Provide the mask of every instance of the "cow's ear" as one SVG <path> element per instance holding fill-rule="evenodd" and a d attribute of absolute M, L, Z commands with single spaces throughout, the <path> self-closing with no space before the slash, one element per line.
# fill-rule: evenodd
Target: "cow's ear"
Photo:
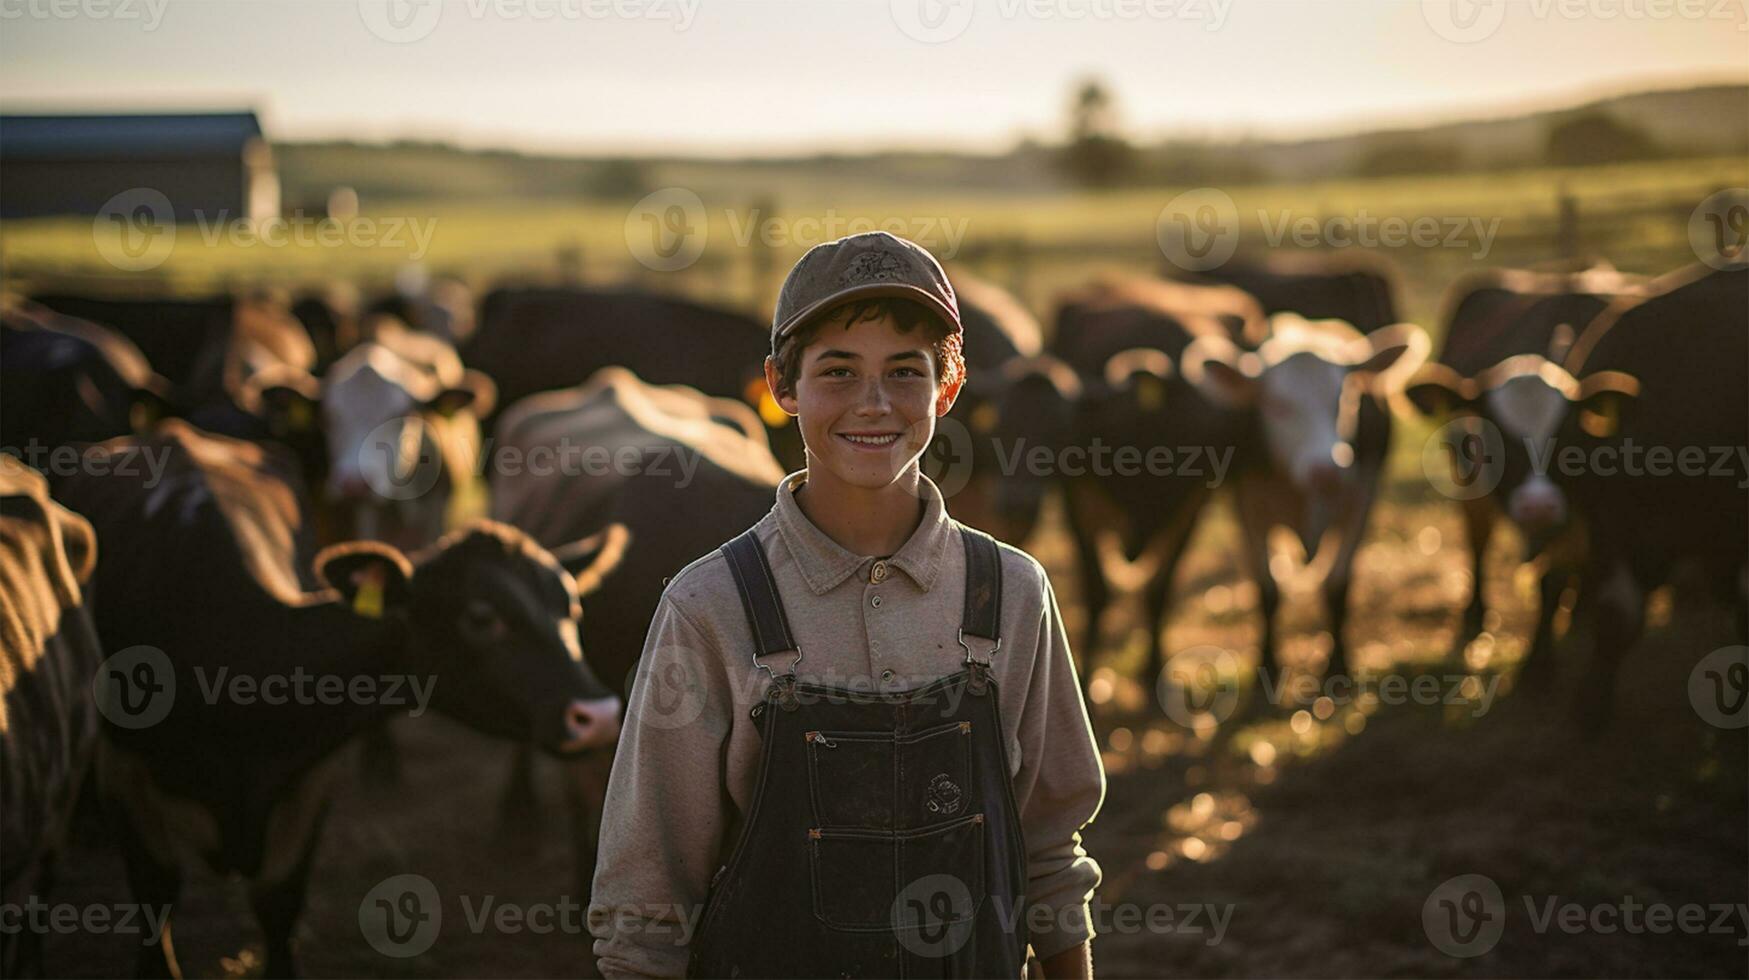
<path fill-rule="evenodd" d="M 464 409 L 471 408 L 475 415 L 483 417 L 491 413 L 495 404 L 497 393 L 496 385 L 488 376 L 476 370 L 469 369 L 464 371 L 461 383 L 440 393 L 428 403 L 429 407 L 446 417 L 451 416 Z"/>
<path fill-rule="evenodd" d="M 1578 392 L 1574 401 L 1579 410 L 1579 424 L 1587 434 L 1597 438 L 1609 438 L 1618 433 L 1624 420 L 1631 411 L 1639 393 L 1640 385 L 1636 378 L 1619 371 L 1599 371 L 1588 376 L 1578 383 Z"/>
<path fill-rule="evenodd" d="M 315 570 L 323 583 L 338 592 L 345 603 L 355 614 L 365 618 L 381 618 L 388 612 L 405 608 L 410 593 L 411 565 L 403 554 L 388 544 L 370 541 L 355 541 L 334 545 L 320 551 L 314 561 Z"/>
<path fill-rule="evenodd" d="M 1185 378 L 1205 396 L 1217 404 L 1234 408 L 1248 406 L 1255 397 L 1256 385 L 1262 369 L 1256 353 L 1241 353 L 1237 346 L 1222 337 L 1208 335 L 1199 338 L 1187 347 L 1181 356 L 1180 369 Z"/>
<path fill-rule="evenodd" d="M 159 387 L 136 387 L 131 392 L 129 411 L 129 427 L 135 435 L 147 434 L 161 421 L 179 414 L 173 401 Z"/>
<path fill-rule="evenodd" d="M 1405 386 L 1404 391 L 1411 404 L 1425 416 L 1436 417 L 1469 410 L 1473 407 L 1477 396 L 1475 382 L 1445 364 L 1433 363 L 1421 367 Z"/>
<path fill-rule="evenodd" d="M 601 583 L 623 560 L 631 539 L 629 528 L 620 523 L 614 523 L 597 533 L 554 549 L 553 555 L 574 579 L 579 595 L 586 595 L 598 589 Z"/>
<path fill-rule="evenodd" d="M 318 427 L 318 411 L 320 403 L 320 382 L 307 372 L 287 366 L 276 366 L 253 375 L 244 384 L 238 400 L 241 408 L 263 420 L 272 436 L 280 439 L 309 432 Z"/>
<path fill-rule="evenodd" d="M 1356 373 L 1369 376 L 1368 386 L 1375 395 L 1386 396 L 1402 390 L 1409 379 L 1425 364 L 1431 349 L 1431 343 L 1425 331 L 1416 324 L 1399 323 L 1378 329 L 1367 335 L 1352 370 Z"/>

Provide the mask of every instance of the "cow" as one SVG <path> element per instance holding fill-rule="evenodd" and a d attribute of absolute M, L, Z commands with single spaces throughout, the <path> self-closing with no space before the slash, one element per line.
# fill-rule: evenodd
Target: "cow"
<path fill-rule="evenodd" d="M 1084 648 L 1090 656 L 1098 647 L 1100 619 L 1116 588 L 1142 591 L 1149 633 L 1146 676 L 1151 684 L 1163 668 L 1163 628 L 1174 574 L 1203 507 L 1230 462 L 1240 430 L 1240 415 L 1206 398 L 1177 370 L 1177 361 L 1195 339 L 1208 335 L 1228 342 L 1261 330 L 1262 310 L 1240 290 L 1143 279 L 1104 278 L 1060 298 L 1050 353 L 1071 378 L 1063 378 L 1046 364 L 1022 389 L 1036 404 L 1069 403 L 1067 436 L 1053 449 L 1065 470 L 1071 468 L 1062 447 L 1075 446 L 1087 452 L 1105 446 L 1111 455 L 1103 471 L 1091 465 L 1049 475 L 1063 486 L 1087 616 Z"/>
<path fill-rule="evenodd" d="M 1269 532 L 1279 525 L 1295 531 L 1307 561 L 1321 567 L 1323 596 L 1333 644 L 1325 670 L 1332 676 L 1349 675 L 1345 630 L 1353 558 L 1365 531 L 1388 453 L 1391 427 L 1387 403 L 1428 357 L 1430 343 L 1423 329 L 1412 324 L 1395 324 L 1364 334 L 1342 320 L 1309 320 L 1293 312 L 1271 315 L 1266 338 L 1252 353 L 1215 334 L 1198 338 L 1184 351 L 1182 369 L 1189 381 L 1214 402 L 1246 411 L 1246 431 L 1241 437 L 1232 480 L 1247 561 L 1259 593 L 1263 621 L 1259 676 L 1279 679 L 1275 620 L 1281 594 L 1270 560 Z"/>
<path fill-rule="evenodd" d="M 629 289 L 593 290 L 563 287 L 505 287 L 491 291 L 481 303 L 478 329 L 460 351 L 465 364 L 489 374 L 499 386 L 500 405 L 507 406 L 538 392 L 573 386 L 605 366 L 623 366 L 651 384 L 685 384 L 711 396 L 739 399 L 756 406 L 769 430 L 774 452 L 787 468 L 801 468 L 803 457 L 799 431 L 770 397 L 763 378 L 763 359 L 771 353 L 769 327 L 737 313 L 696 304 L 688 300 Z"/>
<path fill-rule="evenodd" d="M 368 330 L 371 338 L 342 355 L 321 381 L 320 408 L 327 449 L 327 475 L 324 498 L 324 538 L 349 537 L 381 540 L 404 547 L 421 547 L 441 534 L 457 496 L 472 488 L 480 468 L 481 446 L 479 418 L 492 412 L 497 390 L 490 377 L 464 367 L 452 347 L 439 339 L 412 331 L 383 317 Z"/>
<path fill-rule="evenodd" d="M 551 553 L 514 528 L 490 521 L 470 523 L 411 556 L 380 542 L 348 542 L 321 550 L 312 565 L 324 588 L 305 592 L 290 561 L 302 516 L 299 495 L 275 449 L 208 434 L 171 419 L 151 434 L 91 446 L 93 465 L 54 481 L 55 494 L 92 521 L 100 551 L 93 587 L 103 599 L 94 621 L 110 655 L 97 677 L 105 725 L 97 762 L 99 789 L 112 810 L 135 902 L 170 910 L 160 934 L 140 952 L 140 973 L 179 975 L 170 927 L 182 886 L 180 854 L 193 853 L 217 870 L 246 876 L 266 941 L 266 972 L 275 977 L 295 973 L 291 934 L 299 915 L 339 753 L 351 739 L 420 700 L 486 734 L 534 742 L 553 752 L 576 752 L 608 745 L 617 737 L 620 701 L 588 671 L 579 641 L 579 594 L 599 584 L 625 550 L 623 529 Z M 158 460 L 154 469 L 125 463 L 138 455 Z"/>
<path fill-rule="evenodd" d="M 1034 530 L 1042 501 L 1044 481 L 1016 479 L 1011 467 L 1005 467 L 1006 450 L 1015 440 L 1042 439 L 1044 418 L 1016 417 L 1037 400 L 1012 398 L 1010 387 L 1032 373 L 1016 364 L 1034 362 L 1042 352 L 1042 329 L 1034 317 L 1009 293 L 958 268 L 951 273 L 963 325 L 963 348 L 966 370 L 964 385 L 923 458 L 924 472 L 941 487 L 958 519 L 1018 546 Z"/>
<path fill-rule="evenodd" d="M 5 296 L 0 305 L 0 444 L 29 460 L 43 451 L 80 442 L 99 441 L 132 432 L 171 410 L 169 383 L 153 371 L 142 352 L 125 338 L 96 324 L 66 316 L 26 300 Z"/>
<path fill-rule="evenodd" d="M 1714 268 L 1698 264 L 1658 277 L 1641 294 L 1618 297 L 1582 330 L 1560 365 L 1536 355 L 1519 355 L 1469 379 L 1426 374 L 1416 379 L 1417 401 L 1445 401 L 1461 410 L 1494 412 L 1501 441 L 1519 444 L 1534 452 L 1504 454 L 1496 491 L 1514 514 L 1546 514 L 1562 531 L 1548 548 L 1579 557 L 1579 606 L 1592 622 L 1593 649 L 1576 702 L 1577 718 L 1587 731 L 1603 727 L 1612 717 L 1619 661 L 1642 635 L 1645 597 L 1683 563 L 1696 565 L 1719 597 L 1734 602 L 1739 638 L 1749 632 L 1749 414 L 1749 265 Z M 1532 691 L 1550 689 L 1555 671 L 1553 642 L 1535 643 L 1522 668 L 1523 684 Z M 1558 574 L 1544 575 L 1544 617 L 1566 583 Z"/>
<path fill-rule="evenodd" d="M 1365 334 L 1399 322 L 1395 294 L 1395 272 L 1385 260 L 1360 253 L 1283 253 L 1237 257 L 1206 271 L 1188 272 L 1171 267 L 1166 274 L 1187 282 L 1236 286 L 1255 298 L 1268 316 L 1288 311 L 1312 320 L 1341 319 Z"/>
<path fill-rule="evenodd" d="M 751 408 L 736 399 L 708 397 L 689 387 L 648 385 L 623 367 L 602 368 L 581 386 L 527 397 L 503 413 L 493 437 L 500 451 L 491 482 L 492 517 L 525 530 L 539 542 L 564 542 L 614 526 L 626 527 L 633 545 L 613 576 L 584 601 L 595 666 L 609 683 L 623 679 L 621 692 L 628 695 L 643 640 L 669 576 L 757 521 L 771 508 L 783 472 L 767 446 L 764 427 Z M 566 780 L 580 888 L 592 881 L 597 824 L 606 784 L 607 769 L 589 758 L 572 766 Z M 534 838 L 532 755 L 524 750 L 512 762 L 510 782 L 500 808 L 519 839 Z"/>
<path fill-rule="evenodd" d="M 1513 358 L 1532 357 L 1559 365 L 1583 328 L 1616 299 L 1644 295 L 1645 279 L 1617 272 L 1606 263 L 1592 262 L 1567 270 L 1506 269 L 1481 271 L 1457 281 L 1447 295 L 1443 347 L 1435 360 L 1422 368 L 1408 388 L 1411 403 L 1430 417 L 1445 418 L 1454 410 L 1518 437 L 1531 436 L 1536 425 L 1521 409 L 1520 395 L 1541 388 L 1535 371 L 1462 408 L 1444 394 L 1459 388 L 1463 379 L 1485 376 L 1504 363 L 1503 376 L 1533 362 L 1516 362 Z M 1532 556 L 1559 533 L 1562 516 L 1554 495 L 1546 491 L 1547 478 L 1532 474 L 1527 488 L 1508 500 L 1471 481 L 1478 476 L 1476 453 L 1488 451 L 1487 441 L 1467 423 L 1446 428 L 1446 447 L 1453 465 L 1453 488 L 1462 505 L 1473 589 L 1453 645 L 1453 655 L 1461 653 L 1482 630 L 1485 614 L 1485 555 L 1493 530 L 1503 509 L 1520 529 Z M 1497 463 L 1520 475 L 1531 472 L 1524 442 L 1519 437 L 1494 447 L 1504 455 Z M 1546 598 L 1532 640 L 1533 650 L 1551 642 L 1551 626 L 1559 597 L 1559 590 Z M 1563 584 L 1568 576 L 1557 576 L 1546 583 L 1551 589 Z"/>
<path fill-rule="evenodd" d="M 45 478 L 11 458 L 0 455 L 0 692 L 5 697 L 0 703 L 0 902 L 13 911 L 47 899 L 55 865 L 97 742 L 98 716 L 89 691 L 103 657 L 85 593 L 96 559 L 95 535 L 90 523 L 51 500 Z M 41 932 L 28 921 L 17 931 L 0 932 L 0 971 L 7 976 L 42 975 Z"/>

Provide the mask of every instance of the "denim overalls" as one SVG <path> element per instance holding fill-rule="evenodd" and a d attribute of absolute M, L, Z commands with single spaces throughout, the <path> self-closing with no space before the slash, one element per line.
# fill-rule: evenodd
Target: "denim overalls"
<path fill-rule="evenodd" d="M 958 642 L 967 651 L 962 669 L 923 686 L 899 692 L 856 691 L 798 681 L 794 671 L 803 654 L 791 633 L 765 554 L 751 529 L 724 546 L 757 646 L 753 662 L 773 679 L 762 702 L 751 710 L 764 744 L 755 792 L 731 855 L 714 877 L 700 930 L 692 945 L 688 975 L 700 977 L 1020 977 L 1025 963 L 1026 852 L 1014 799 L 989 659 L 1000 649 L 1001 568 L 999 548 L 990 536 L 959 524 L 966 555 L 966 598 Z M 788 672 L 778 676 L 759 658 L 794 651 Z M 972 639 L 990 650 L 984 660 L 973 655 Z"/>

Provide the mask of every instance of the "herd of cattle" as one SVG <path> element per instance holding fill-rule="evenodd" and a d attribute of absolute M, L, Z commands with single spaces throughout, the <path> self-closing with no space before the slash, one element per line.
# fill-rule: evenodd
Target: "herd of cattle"
<path fill-rule="evenodd" d="M 248 878 L 272 976 L 294 972 L 291 941 L 342 745 L 363 735 L 390 761 L 383 723 L 406 707 L 380 683 L 399 678 L 437 709 L 480 731 L 563 754 L 611 752 L 637 656 L 666 577 L 760 518 L 784 472 L 803 464 L 798 433 L 763 391 L 764 326 L 739 315 L 641 292 L 512 287 L 474 298 L 452 281 L 421 295 L 367 304 L 342 291 L 167 301 L 56 295 L 4 298 L 1 338 L 0 477 L 5 903 L 41 894 L 83 782 L 111 815 L 136 903 L 173 908 L 188 858 Z M 1594 626 L 1581 719 L 1599 725 L 1609 714 L 1616 665 L 1641 631 L 1645 595 L 1689 559 L 1748 627 L 1749 267 L 1691 267 L 1650 280 L 1597 265 L 1483 273 L 1453 286 L 1437 358 L 1423 329 L 1399 321 L 1389 269 L 1342 256 L 1277 257 L 1192 276 L 1100 279 L 1060 298 L 1050 337 L 1011 295 L 958 275 L 970 378 L 926 460 L 959 518 L 1018 544 L 1032 533 L 1048 495 L 1061 493 L 1086 603 L 1082 677 L 1090 676 L 1101 613 L 1118 593 L 1140 593 L 1153 629 L 1146 681 L 1158 675 L 1174 571 L 1211 496 L 1230 486 L 1263 617 L 1260 671 L 1278 670 L 1269 532 L 1286 526 L 1322 568 L 1333 674 L 1349 671 L 1344 632 L 1353 559 L 1378 494 L 1397 409 L 1447 420 L 1476 585 L 1457 642 L 1472 639 L 1484 623 L 1483 551 L 1502 512 L 1519 528 L 1543 572 L 1542 609 L 1524 675 L 1548 682 L 1555 610 L 1569 588 Z M 1728 459 L 1682 477 L 1547 463 L 1550 445 L 1595 454 L 1635 446 Z M 1072 447 L 1113 446 L 1153 465 L 1096 469 L 1032 464 L 1022 445 L 1060 461 Z M 6 935 L 0 972 L 40 969 L 40 935 Z M 177 972 L 168 927 L 140 956 L 142 974 Z M 269 678 L 307 680 L 304 696 L 268 698 Z"/>

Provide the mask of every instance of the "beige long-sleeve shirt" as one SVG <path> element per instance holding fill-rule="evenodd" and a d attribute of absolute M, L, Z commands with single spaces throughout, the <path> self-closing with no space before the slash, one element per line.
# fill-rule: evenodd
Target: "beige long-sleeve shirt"
<path fill-rule="evenodd" d="M 588 923 L 604 976 L 683 977 L 713 874 L 727 859 L 753 797 L 762 741 L 748 711 L 764 697 L 770 677 L 755 666 L 753 638 L 727 560 L 716 551 L 687 565 L 667 586 L 646 638 L 607 792 Z M 961 669 L 965 652 L 956 639 L 963 609 L 965 558 L 960 538 L 936 486 L 924 477 L 925 514 L 900 551 L 885 560 L 852 554 L 823 533 L 802 512 L 793 494 L 806 471 L 785 478 L 773 509 L 756 524 L 795 638 L 804 651 L 795 673 L 804 681 L 872 691 L 914 688 Z M 1027 851 L 1029 924 L 1034 952 L 1042 958 L 1091 938 L 1088 904 L 1102 876 L 1081 845 L 1081 833 L 1104 801 L 1105 778 L 1051 585 L 1041 566 L 1022 550 L 1002 547 L 1001 647 L 993 657 L 1004 738 Z M 764 659 L 778 675 L 787 671 L 792 655 L 780 654 Z"/>

